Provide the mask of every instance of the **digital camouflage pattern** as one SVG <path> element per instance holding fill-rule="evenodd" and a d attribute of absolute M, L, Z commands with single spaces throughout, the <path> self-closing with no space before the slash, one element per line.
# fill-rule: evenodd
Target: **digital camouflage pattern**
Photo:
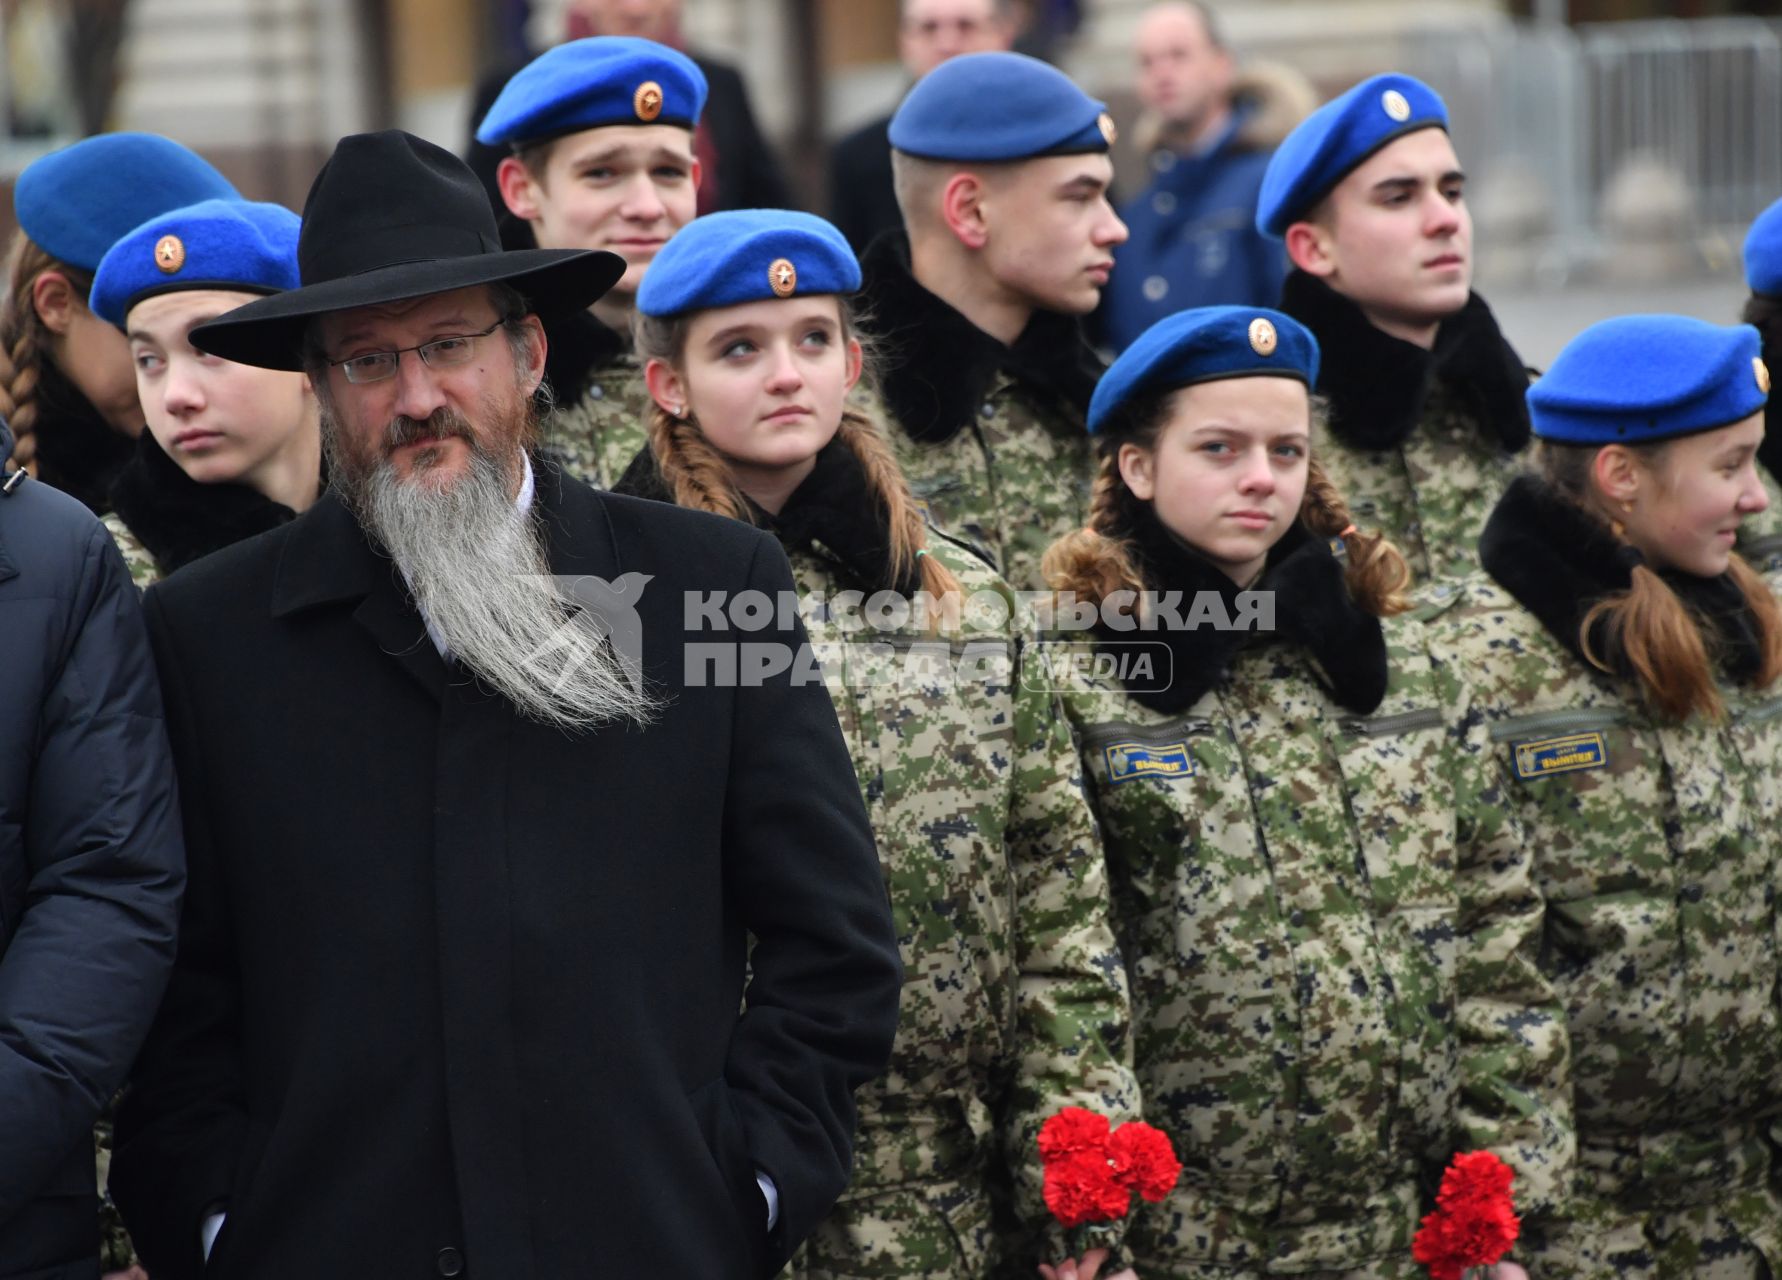
<path fill-rule="evenodd" d="M 1464 577 L 1478 568 L 1477 544 L 1486 521 L 1511 478 L 1521 470 L 1521 455 L 1505 451 L 1464 400 L 1437 379 L 1433 381 L 1421 420 L 1401 446 L 1386 450 L 1362 450 L 1343 443 L 1326 426 L 1317 429 L 1313 450 L 1347 504 L 1358 527 L 1383 530 L 1404 555 L 1412 571 L 1414 588 Z M 1774 578 L 1782 571 L 1782 488 L 1759 468 L 1770 503 L 1768 511 L 1746 518 L 1739 531 L 1739 549 L 1759 570 Z"/>
<path fill-rule="evenodd" d="M 1569 1217 L 1528 1223 L 1530 1273 L 1556 1278 L 1699 1277 L 1751 1278 L 1782 1273 L 1782 1211 L 1774 1144 L 1782 1135 L 1782 1028 L 1778 1020 L 1779 928 L 1776 897 L 1782 837 L 1782 688 L 1759 693 L 1727 687 L 1728 722 L 1658 722 L 1645 710 L 1633 685 L 1587 667 L 1504 589 L 1482 573 L 1464 585 L 1465 602 L 1436 623 L 1437 642 L 1468 672 L 1533 855 L 1534 885 L 1545 905 L 1543 964 L 1569 1017 L 1579 1155 L 1574 1204 Z"/>
<path fill-rule="evenodd" d="M 1467 402 L 1437 379 L 1433 380 L 1419 423 L 1399 447 L 1383 450 L 1360 450 L 1342 442 L 1326 426 L 1317 429 L 1313 450 L 1339 492 L 1344 495 L 1355 523 L 1361 528 L 1383 530 L 1403 554 L 1412 571 L 1414 587 L 1461 576 L 1478 567 L 1477 543 L 1486 519 L 1518 466 L 1517 456 L 1505 450 Z"/>
<path fill-rule="evenodd" d="M 541 446 L 572 476 L 605 490 L 615 483 L 638 452 L 646 446 L 648 415 L 653 408 L 636 355 L 624 351 L 593 370 L 584 385 L 572 396 L 566 394 L 541 423 Z"/>
<path fill-rule="evenodd" d="M 105 1109 L 94 1128 L 97 1185 L 99 1196 L 99 1250 L 100 1270 L 102 1274 L 126 1270 L 138 1262 L 131 1239 L 111 1198 L 108 1187 L 110 1160 L 113 1148 L 113 1115 L 116 1105 L 116 1098 Z"/>
<path fill-rule="evenodd" d="M 1061 400 L 1042 397 L 1004 372 L 998 372 L 973 422 L 942 444 L 923 444 L 894 426 L 888 433 L 913 494 L 927 506 L 935 523 L 976 545 L 998 566 L 1005 581 L 1018 590 L 1045 590 L 1039 560 L 1053 541 L 1083 526 L 1097 463 L 1082 415 Z M 875 421 L 892 421 L 882 401 L 868 392 L 858 397 Z"/>
<path fill-rule="evenodd" d="M 158 581 L 161 575 L 152 555 L 115 512 L 107 512 L 101 519 L 123 557 L 133 582 L 140 591 Z"/>
<path fill-rule="evenodd" d="M 888 1071 L 860 1091 L 852 1181 L 835 1208 L 795 1257 L 789 1273 L 801 1279 L 925 1276 L 980 1280 L 997 1264 L 1004 1246 L 992 1224 L 991 1184 L 1004 1166 L 1014 1170 L 1014 1211 L 1027 1229 L 1046 1225 L 1036 1141 L 1041 1123 L 1062 1106 L 1085 1106 L 1120 1122 L 1138 1113 L 1130 1062 L 1128 995 L 1109 921 L 1105 868 L 1068 734 L 1052 694 L 1018 679 L 1026 641 L 1008 589 L 968 550 L 931 536 L 929 551 L 956 574 L 966 592 L 1006 602 L 1000 618 L 965 610 L 960 630 L 931 636 L 918 620 L 896 631 L 847 630 L 835 616 L 805 613 L 869 810 L 891 901 L 905 973 L 899 1029 Z M 862 588 L 822 552 L 788 548 L 801 598 Z M 1031 1276 L 1041 1244 L 1012 1244 L 1018 1274 Z"/>
<path fill-rule="evenodd" d="M 1411 1242 L 1444 1165 L 1458 1151 L 1487 1146 L 1515 1167 L 1521 1209 L 1552 1203 L 1571 1171 L 1564 1023 L 1537 965 L 1539 914 L 1520 826 L 1506 808 L 1481 721 L 1454 666 L 1431 658 L 1419 623 L 1408 617 L 1384 620 L 1392 677 L 1383 703 L 1369 716 L 1355 716 L 1330 699 L 1305 648 L 1261 642 L 1240 649 L 1227 679 L 1175 716 L 1143 706 L 1109 676 L 1076 668 L 1066 703 L 1108 852 L 1117 930 L 1132 980 L 1136 1064 L 1148 1120 L 1172 1136 L 1187 1170 L 1171 1199 L 1141 1212 L 1129 1244 L 1144 1280 L 1292 1275 L 1412 1276 Z"/>

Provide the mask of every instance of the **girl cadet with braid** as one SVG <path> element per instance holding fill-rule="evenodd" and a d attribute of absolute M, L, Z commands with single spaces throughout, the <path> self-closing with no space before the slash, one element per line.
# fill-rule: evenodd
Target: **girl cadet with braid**
<path fill-rule="evenodd" d="M 696 219 L 661 250 L 638 291 L 637 348 L 654 403 L 648 443 L 615 488 L 754 523 L 776 534 L 789 556 L 816 652 L 849 744 L 873 825 L 899 935 L 905 976 L 898 1037 L 888 1073 L 862 1090 L 851 1186 L 792 1263 L 799 1280 L 864 1277 L 985 1277 L 1001 1264 L 1031 1276 L 1035 1262 L 1065 1262 L 1062 1236 L 1046 1238 L 1036 1139 L 1041 1122 L 1067 1104 L 1123 1119 L 1136 1105 L 1129 1065 L 1127 989 L 1108 922 L 1105 871 L 1067 733 L 1051 696 L 1021 679 L 1025 645 L 1008 587 L 966 549 L 929 530 L 877 425 L 846 402 L 863 365 L 846 298 L 859 288 L 860 269 L 843 236 L 823 219 L 786 211 L 731 211 Z M 1020 1244 L 992 1225 L 992 1187 L 1012 1177 Z M 1085 1280 L 1104 1262 L 1101 1248 L 1069 1266 Z M 873 599 L 909 602 L 880 612 Z"/>
<path fill-rule="evenodd" d="M 100 260 L 115 241 L 145 219 L 200 200 L 238 198 L 234 188 L 206 161 L 174 141 L 154 134 L 116 133 L 93 136 L 36 160 L 19 175 L 13 195 L 18 227 L 8 257 L 8 292 L 0 313 L 0 410 L 17 438 L 13 464 L 73 495 L 100 516 L 110 508 L 110 486 L 128 460 L 144 424 L 128 347 L 122 335 L 88 309 L 89 291 Z"/>
<path fill-rule="evenodd" d="M 1101 454 L 1088 527 L 1050 547 L 1044 561 L 1050 585 L 1096 611 L 1088 642 L 1107 662 L 1065 664 L 1065 702 L 1107 851 L 1116 925 L 1133 990 L 1135 1059 L 1147 1120 L 1173 1136 L 1187 1170 L 1168 1201 L 1141 1209 L 1129 1246 L 1145 1280 L 1303 1276 L 1375 1278 L 1419 1276 L 1411 1245 L 1443 1164 L 1456 1152 L 1487 1146 L 1515 1168 L 1517 1209 L 1531 1215 L 1551 1205 L 1570 1172 L 1564 1024 L 1536 962 L 1540 920 L 1519 825 L 1503 811 L 1502 785 L 1460 671 L 1431 652 L 1421 622 L 1405 613 L 1406 562 L 1380 535 L 1358 532 L 1311 450 L 1319 353 L 1309 330 L 1279 312 L 1222 306 L 1179 313 L 1153 326 L 1118 359 L 1095 391 L 1087 422 Z"/>
<path fill-rule="evenodd" d="M 1531 1272 L 1564 1280 L 1607 1280 L 1611 1277 L 1747 1280 L 1782 1274 L 1782 1037 L 1777 894 L 1782 858 L 1782 610 L 1762 579 L 1733 549 L 1741 522 L 1765 510 L 1765 490 L 1757 469 L 1769 382 L 1756 330 L 1671 316 L 1626 316 L 1584 330 L 1527 393 L 1537 445 L 1532 473 L 1514 480 L 1483 526 L 1480 573 L 1465 582 L 1463 602 L 1435 623 L 1436 638 L 1473 677 L 1475 704 L 1509 780 L 1508 806 L 1523 822 L 1547 925 L 1540 958 L 1569 1018 L 1579 1158 L 1570 1212 L 1524 1226 Z"/>

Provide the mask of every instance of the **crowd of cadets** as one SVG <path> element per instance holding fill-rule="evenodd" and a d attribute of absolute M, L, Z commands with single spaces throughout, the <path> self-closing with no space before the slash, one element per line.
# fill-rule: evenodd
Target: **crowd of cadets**
<path fill-rule="evenodd" d="M 1146 1277 L 1410 1276 L 1412 1235 L 1452 1154 L 1487 1147 L 1512 1165 L 1524 1231 L 1513 1255 L 1539 1277 L 1762 1277 L 1782 1268 L 1782 1061 L 1775 892 L 1782 841 L 1782 617 L 1766 583 L 1782 513 L 1762 436 L 1769 380 L 1757 330 L 1648 315 L 1593 326 L 1535 379 L 1471 288 L 1471 220 L 1441 98 L 1406 75 L 1370 78 L 1305 119 L 1267 165 L 1255 222 L 1292 263 L 1278 310 L 1221 306 L 1165 315 L 1107 368 L 1082 336 L 1127 230 L 1108 203 L 1113 128 L 1103 106 L 1047 65 L 1001 51 L 956 57 L 920 80 L 887 126 L 902 224 L 857 255 L 828 222 L 783 210 L 695 215 L 705 77 L 688 57 L 644 39 L 599 37 L 558 46 L 514 75 L 482 121 L 506 214 L 542 248 L 609 248 L 628 269 L 593 311 L 553 320 L 538 455 L 590 483 L 758 524 L 784 544 L 801 593 L 1002 597 L 1002 617 L 920 612 L 867 645 L 823 614 L 808 621 L 873 821 L 906 969 L 900 1031 L 890 1071 L 862 1092 L 852 1186 L 791 1264 L 800 1278 L 1136 1273 Z M 242 302 L 298 284 L 296 215 L 242 199 L 204 162 L 167 139 L 116 133 L 49 155 L 24 173 L 0 349 L 0 403 L 18 439 L 14 460 L 102 513 L 140 584 L 304 512 L 327 483 L 315 401 L 302 376 L 232 364 L 192 348 L 187 332 Z M 1170 1135 L 1187 1168 L 1174 1193 L 1073 1256 L 1041 1199 L 1035 1132 L 1063 1105 L 1149 1119 Z M 1039 669 L 1046 639 L 1015 593 L 1048 586 L 1098 607 L 1094 631 L 1065 637 L 1116 655 L 1143 641 L 1160 663 Z M 1273 592 L 1273 630 L 1171 629 L 1156 600 Z M 1750 321 L 1769 327 L 1782 292 L 1782 211 L 1752 230 Z M 912 675 L 906 655 L 934 637 L 984 656 L 965 676 Z M 128 1240 L 113 1233 L 105 1266 L 129 1265 Z"/>

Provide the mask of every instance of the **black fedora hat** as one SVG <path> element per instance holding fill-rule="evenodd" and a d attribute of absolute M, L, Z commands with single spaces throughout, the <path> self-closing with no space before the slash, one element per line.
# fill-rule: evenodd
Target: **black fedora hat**
<path fill-rule="evenodd" d="M 461 160 L 436 145 L 399 130 L 344 136 L 319 172 L 306 199 L 297 250 L 301 287 L 249 303 L 191 331 L 191 341 L 200 349 L 232 361 L 274 369 L 301 370 L 304 329 L 313 317 L 327 312 L 400 301 L 482 284 L 505 283 L 520 291 L 534 310 L 545 315 L 565 314 L 587 307 L 615 284 L 627 266 L 621 256 L 601 251 L 503 250 L 493 210 L 479 180 Z"/>

